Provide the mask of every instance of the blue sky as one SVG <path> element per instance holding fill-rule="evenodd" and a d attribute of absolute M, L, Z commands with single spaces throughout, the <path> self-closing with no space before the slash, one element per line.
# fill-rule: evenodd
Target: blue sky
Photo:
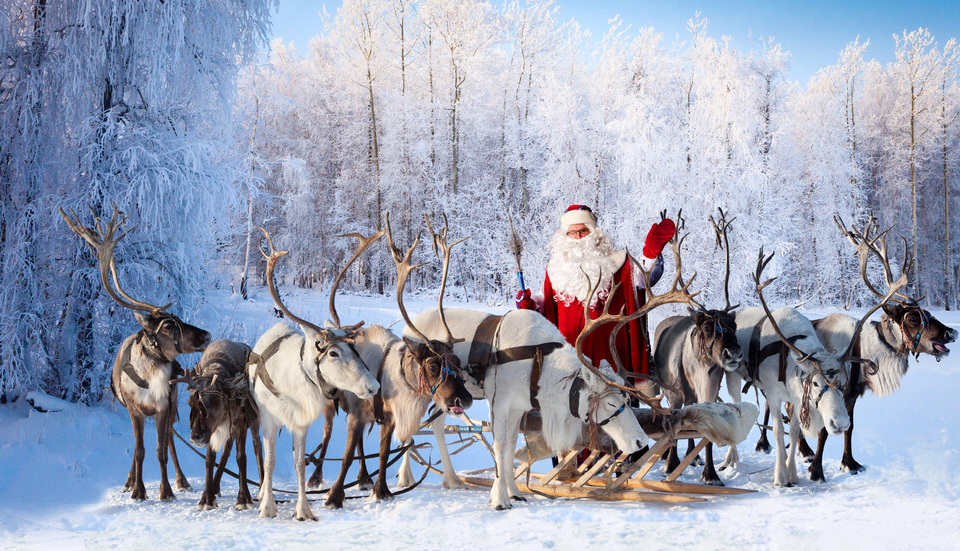
<path fill-rule="evenodd" d="M 709 21 L 708 32 L 713 37 L 730 36 L 735 47 L 746 50 L 760 37 L 774 36 L 793 55 L 789 77 L 804 83 L 819 69 L 836 62 L 840 50 L 859 35 L 862 41 L 870 39 L 867 57 L 886 63 L 894 59 L 894 35 L 922 26 L 930 29 L 941 46 L 948 38 L 960 36 L 960 0 L 927 1 L 919 2 L 882 0 L 878 1 L 853 0 L 836 2 L 818 0 L 786 2 L 782 1 L 686 0 L 595 0 L 591 1 L 557 0 L 563 20 L 574 18 L 584 27 L 591 29 L 594 39 L 600 39 L 608 27 L 608 21 L 617 15 L 634 29 L 649 26 L 662 33 L 669 44 L 678 33 L 685 36 L 686 21 L 697 11 Z M 319 13 L 324 7 L 333 15 L 342 2 L 318 0 L 280 0 L 280 6 L 273 19 L 273 34 L 287 42 L 293 41 L 302 53 L 310 38 L 322 31 Z M 502 4 L 493 0 L 495 7 Z"/>

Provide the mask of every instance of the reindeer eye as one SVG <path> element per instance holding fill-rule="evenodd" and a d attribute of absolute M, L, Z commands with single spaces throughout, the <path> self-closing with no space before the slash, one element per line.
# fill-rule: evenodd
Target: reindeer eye
<path fill-rule="evenodd" d="M 820 386 L 818 382 L 814 381 L 813 384 L 813 386 L 819 388 L 819 386 Z"/>
<path fill-rule="evenodd" d="M 340 357 L 340 356 L 339 352 L 335 349 L 334 349 L 329 352 L 329 355 L 334 358 Z"/>

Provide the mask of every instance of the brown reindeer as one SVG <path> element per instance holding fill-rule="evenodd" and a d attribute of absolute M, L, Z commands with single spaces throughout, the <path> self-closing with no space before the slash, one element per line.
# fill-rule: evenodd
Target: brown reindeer
<path fill-rule="evenodd" d="M 101 281 L 109 296 L 123 307 L 131 309 L 142 329 L 129 337 L 122 343 L 117 354 L 111 377 L 111 389 L 118 400 L 127 408 L 134 429 L 135 449 L 132 465 L 123 490 L 132 492 L 131 499 L 146 500 L 146 492 L 142 478 L 144 422 L 146 417 L 154 417 L 157 435 L 157 453 L 161 474 L 159 498 L 164 501 L 175 499 L 167 476 L 167 449 L 172 457 L 176 473 L 176 487 L 181 491 L 191 488 L 179 465 L 172 436 L 172 425 L 176 415 L 177 388 L 170 380 L 182 370 L 175 359 L 181 354 L 202 351 L 211 340 L 211 335 L 206 331 L 186 323 L 166 310 L 171 304 L 160 307 L 131 298 L 120 286 L 113 252 L 116 245 L 128 232 L 123 228 L 127 217 L 114 206 L 110 221 L 104 226 L 95 215 L 92 227 L 83 226 L 77 214 L 71 210 L 70 215 L 60 209 L 61 214 L 70 228 L 94 248 L 99 264 Z M 123 233 L 115 235 L 119 227 Z"/>
<path fill-rule="evenodd" d="M 248 345 L 220 338 L 209 345 L 195 368 L 187 371 L 181 380 L 187 383 L 190 389 L 189 396 L 191 440 L 195 446 L 207 448 L 205 485 L 197 510 L 210 510 L 218 507 L 216 497 L 220 492 L 220 480 L 223 470 L 219 469 L 215 478 L 214 469 L 217 463 L 217 452 L 223 450 L 223 461 L 229 456 L 232 442 L 236 444 L 236 458 L 240 483 L 235 510 L 248 510 L 254 505 L 247 482 L 246 434 L 250 431 L 260 478 L 262 480 L 263 458 L 259 432 L 258 412 L 250 392 L 246 369 L 247 363 L 256 360 L 251 357 L 251 349 Z"/>

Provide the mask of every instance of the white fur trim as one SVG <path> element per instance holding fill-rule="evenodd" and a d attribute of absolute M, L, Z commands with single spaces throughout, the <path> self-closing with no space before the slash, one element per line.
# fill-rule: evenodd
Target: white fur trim
<path fill-rule="evenodd" d="M 591 212 L 586 210 L 574 210 L 563 213 L 560 220 L 561 227 L 565 230 L 570 226 L 576 224 L 596 224 L 597 220 L 595 215 Z"/>

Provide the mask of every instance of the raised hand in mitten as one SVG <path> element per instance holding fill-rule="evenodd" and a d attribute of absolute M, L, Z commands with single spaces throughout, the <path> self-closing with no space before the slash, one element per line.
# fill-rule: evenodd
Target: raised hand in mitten
<path fill-rule="evenodd" d="M 519 309 L 532 310 L 536 310 L 536 305 L 535 301 L 531 297 L 531 293 L 529 289 L 518 291 L 516 298 L 516 308 Z"/>
<path fill-rule="evenodd" d="M 664 218 L 661 222 L 653 224 L 646 237 L 643 249 L 643 256 L 650 259 L 655 259 L 660 255 L 664 247 L 675 235 L 676 229 L 674 222 L 668 218 Z"/>

